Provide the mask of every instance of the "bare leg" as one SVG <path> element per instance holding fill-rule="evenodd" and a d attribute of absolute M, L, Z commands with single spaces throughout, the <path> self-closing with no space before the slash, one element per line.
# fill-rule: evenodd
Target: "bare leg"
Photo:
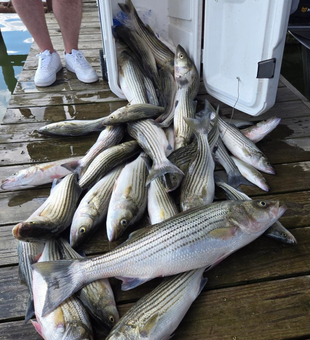
<path fill-rule="evenodd" d="M 48 49 L 51 53 L 55 51 L 52 44 L 50 37 L 45 19 L 45 15 L 42 0 L 12 0 L 14 8 L 32 36 L 42 52 Z"/>
<path fill-rule="evenodd" d="M 62 34 L 66 53 L 71 53 L 72 49 L 78 50 L 78 46 L 79 32 L 81 24 L 82 16 L 82 0 L 53 0 L 53 11 L 56 18 L 59 24 Z"/>

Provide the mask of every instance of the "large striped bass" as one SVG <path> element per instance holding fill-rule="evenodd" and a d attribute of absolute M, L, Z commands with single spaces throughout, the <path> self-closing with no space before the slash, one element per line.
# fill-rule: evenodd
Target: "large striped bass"
<path fill-rule="evenodd" d="M 49 124 L 39 128 L 38 132 L 45 135 L 50 135 L 71 136 L 79 136 L 86 135 L 92 132 L 97 131 L 101 131 L 104 127 L 102 124 L 103 117 L 98 119 L 90 120 L 70 120 L 57 122 Z"/>
<path fill-rule="evenodd" d="M 89 317 L 84 307 L 77 297 L 74 296 L 69 298 L 60 305 L 57 309 L 45 316 L 42 316 L 42 311 L 44 304 L 45 297 L 48 287 L 39 273 L 33 271 L 33 288 L 35 312 L 37 321 L 32 321 L 35 328 L 42 337 L 46 340 L 94 340 L 93 335 L 92 328 Z M 62 259 L 61 254 L 55 240 L 52 240 L 46 243 L 42 254 L 38 262 L 47 261 L 52 261 Z"/>
<path fill-rule="evenodd" d="M 111 197 L 113 188 L 118 177 L 124 165 L 119 165 L 113 169 L 94 185 L 85 195 L 82 199 L 74 214 L 70 230 L 70 243 L 73 248 L 79 248 L 88 239 L 104 220 L 106 218 L 109 204 Z"/>
<path fill-rule="evenodd" d="M 6 190 L 16 190 L 32 188 L 41 185 L 53 182 L 53 180 L 64 177 L 73 171 L 67 169 L 62 166 L 63 163 L 70 162 L 78 162 L 81 157 L 76 157 L 74 158 L 66 159 L 62 160 L 39 164 L 33 165 L 17 172 L 7 178 L 2 180 L 1 189 Z"/>
<path fill-rule="evenodd" d="M 133 224 L 141 218 L 146 209 L 147 197 L 147 189 L 146 185 L 147 175 L 148 174 L 146 165 L 143 159 L 146 155 L 142 152 L 135 160 L 127 164 L 122 170 L 115 183 L 112 193 L 108 208 L 106 223 L 107 233 L 109 241 L 113 241 L 119 238 L 129 226 Z"/>
<path fill-rule="evenodd" d="M 81 188 L 88 188 L 95 184 L 99 180 L 111 170 L 118 165 L 124 162 L 135 155 L 140 149 L 138 143 L 135 141 L 124 142 L 124 143 L 113 146 L 105 150 L 98 155 L 90 164 L 85 172 L 79 180 L 79 184 Z"/>
<path fill-rule="evenodd" d="M 69 296 L 87 284 L 97 279 L 109 277 L 116 277 L 123 280 L 122 289 L 127 290 L 137 286 L 156 277 L 176 274 L 198 268 L 214 266 L 229 255 L 258 237 L 285 212 L 286 208 L 277 201 L 255 200 L 251 201 L 228 201 L 218 202 L 205 206 L 188 210 L 157 224 L 138 231 L 131 235 L 128 240 L 113 250 L 101 256 L 85 260 L 47 262 L 33 265 L 34 269 L 44 277 L 49 287 L 43 311 L 43 315 L 51 311 Z"/>
<path fill-rule="evenodd" d="M 44 242 L 55 237 L 68 227 L 72 220 L 73 215 L 75 211 L 77 202 L 81 193 L 81 189 L 77 182 L 77 174 L 69 174 L 62 181 L 53 188 L 50 195 L 42 205 L 28 218 L 24 221 L 18 224 L 13 228 L 12 232 L 15 238 L 24 241 L 39 241 Z"/>
<path fill-rule="evenodd" d="M 154 340 L 170 339 L 171 335 L 178 326 L 193 302 L 201 292 L 207 281 L 203 276 L 204 268 L 195 270 L 177 275 L 165 280 L 150 293 L 140 299 L 121 319 L 114 327 L 106 340 L 129 340 L 127 339 L 141 340 L 145 339 Z"/>
<path fill-rule="evenodd" d="M 270 174 L 274 174 L 275 172 L 269 161 L 264 154 L 260 151 L 258 147 L 241 132 L 235 127 L 227 123 L 219 117 L 219 129 L 221 138 L 225 145 L 233 155 L 247 163 L 252 165 L 257 169 Z"/>
<path fill-rule="evenodd" d="M 218 139 L 219 134 L 216 123 L 210 132 L 213 136 L 209 139 L 210 114 L 207 113 L 202 116 L 195 119 L 185 119 L 186 123 L 191 127 L 195 134 L 197 139 L 197 152 L 190 165 L 181 185 L 181 194 L 180 205 L 182 211 L 192 208 L 212 203 L 214 198 L 215 190 L 214 175 L 215 163 L 213 159 L 212 152 L 214 146 Z"/>
<path fill-rule="evenodd" d="M 87 168 L 90 164 L 100 153 L 109 148 L 119 143 L 122 139 L 124 135 L 125 131 L 123 124 L 116 126 L 107 126 L 99 135 L 95 143 L 87 152 L 85 156 L 78 160 L 64 163 L 63 162 L 62 167 L 78 173 L 80 177 L 84 174 Z"/>

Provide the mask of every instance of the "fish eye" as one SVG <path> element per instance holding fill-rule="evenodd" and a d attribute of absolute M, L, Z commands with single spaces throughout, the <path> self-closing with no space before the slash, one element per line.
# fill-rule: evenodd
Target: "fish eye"
<path fill-rule="evenodd" d="M 285 233 L 281 233 L 282 236 L 285 237 L 288 235 Z"/>
<path fill-rule="evenodd" d="M 116 322 L 115 321 L 114 317 L 111 315 L 109 317 L 109 321 L 112 323 Z"/>
<path fill-rule="evenodd" d="M 261 207 L 264 207 L 268 204 L 264 201 L 260 201 L 259 204 Z"/>
<path fill-rule="evenodd" d="M 120 222 L 122 226 L 126 226 L 127 224 L 127 220 L 126 219 L 122 219 Z"/>
<path fill-rule="evenodd" d="M 80 233 L 83 234 L 86 232 L 86 228 L 85 227 L 81 227 L 79 230 Z"/>
<path fill-rule="evenodd" d="M 35 222 L 33 221 L 29 221 L 29 224 L 35 224 Z"/>
<path fill-rule="evenodd" d="M 181 59 L 185 58 L 184 57 L 184 56 L 181 52 L 179 55 L 180 60 Z"/>
<path fill-rule="evenodd" d="M 110 119 L 114 119 L 114 116 L 110 116 Z"/>

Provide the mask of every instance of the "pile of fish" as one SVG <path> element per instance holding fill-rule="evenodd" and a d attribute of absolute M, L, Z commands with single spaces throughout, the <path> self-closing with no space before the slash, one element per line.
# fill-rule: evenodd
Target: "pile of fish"
<path fill-rule="evenodd" d="M 202 111 L 196 112 L 196 101 L 200 80 L 196 67 L 183 47 L 178 45 L 174 54 L 149 27 L 142 22 L 130 0 L 119 6 L 128 17 L 127 22 L 113 27 L 118 46 L 119 83 L 130 104 L 112 112 L 109 116 L 90 121 L 69 121 L 50 124 L 40 129 L 41 134 L 77 136 L 96 131 L 101 131 L 97 141 L 83 158 L 58 161 L 24 169 L 3 181 L 1 187 L 5 190 L 16 190 L 54 182 L 50 196 L 33 214 L 13 227 L 13 234 L 19 241 L 18 250 L 21 278 L 27 283 L 30 293 L 26 314 L 26 322 L 35 314 L 34 326 L 44 339 L 94 339 L 90 316 L 111 331 L 106 339 L 169 339 L 208 280 L 202 275 L 235 251 L 251 242 L 264 233 L 283 242 L 296 243 L 294 236 L 277 221 L 287 208 L 277 201 L 253 200 L 239 190 L 239 186 L 253 184 L 268 192 L 268 186 L 260 171 L 274 175 L 274 170 L 266 157 L 255 144 L 279 124 L 280 119 L 274 118 L 240 130 L 237 126 L 241 122 L 223 119 L 207 100 Z M 115 277 L 122 280 L 122 290 L 128 290 L 154 278 L 170 276 L 153 291 L 138 301 L 120 320 L 108 278 Z M 130 228 L 132 232 L 124 243 L 103 255 L 87 259 L 78 253 L 97 228 L 105 225 L 109 241 L 115 241 Z M 227 193 L 228 200 L 214 201 L 216 184 Z M 226 181 L 213 175 L 217 162 L 226 170 Z M 137 223 L 148 211 L 150 225 L 142 228 Z M 70 231 L 69 242 L 63 238 L 68 227 Z"/>

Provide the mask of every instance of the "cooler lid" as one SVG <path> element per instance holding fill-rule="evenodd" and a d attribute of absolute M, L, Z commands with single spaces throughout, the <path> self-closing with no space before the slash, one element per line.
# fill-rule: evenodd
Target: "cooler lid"
<path fill-rule="evenodd" d="M 276 95 L 289 16 L 292 0 L 205 0 L 203 63 L 203 80 L 208 93 L 219 100 L 244 112 L 253 115 L 258 115 L 266 111 L 274 105 Z"/>

